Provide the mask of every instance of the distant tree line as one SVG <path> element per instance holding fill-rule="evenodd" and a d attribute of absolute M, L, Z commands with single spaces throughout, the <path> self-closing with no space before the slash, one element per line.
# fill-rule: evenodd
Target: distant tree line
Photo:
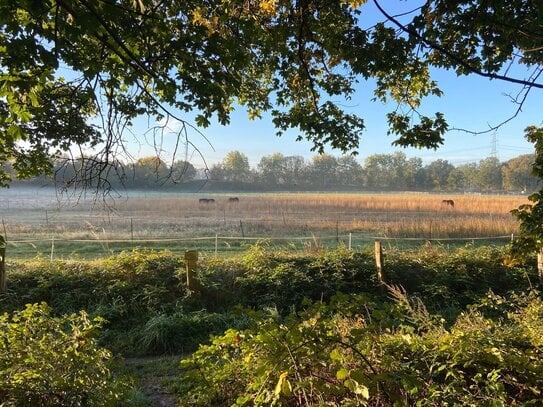
<path fill-rule="evenodd" d="M 500 162 L 496 157 L 488 157 L 477 162 L 455 166 L 446 160 L 438 159 L 426 165 L 418 158 L 408 158 L 401 151 L 390 154 L 376 154 L 367 157 L 361 165 L 353 156 L 336 157 L 326 154 L 318 155 L 307 161 L 302 156 L 285 156 L 279 152 L 262 157 L 255 169 L 251 168 L 247 156 L 236 150 L 227 154 L 223 161 L 211 167 L 209 173 L 210 179 L 216 181 L 251 185 L 264 190 L 374 190 L 397 191 L 403 190 L 426 191 L 468 191 L 491 192 L 499 191 L 524 192 L 534 191 L 538 186 L 538 179 L 532 175 L 532 165 L 536 156 L 532 154 L 521 155 L 506 162 Z"/>
<path fill-rule="evenodd" d="M 93 174 L 84 173 L 88 171 L 100 171 L 95 176 L 107 180 L 113 188 L 139 189 L 162 188 L 185 190 L 204 188 L 208 190 L 285 191 L 358 191 L 362 190 L 397 191 L 403 190 L 424 191 L 462 191 L 491 192 L 504 191 L 529 193 L 539 188 L 538 179 L 532 175 L 533 154 L 521 155 L 502 163 L 495 157 L 488 157 L 477 162 L 454 166 L 448 160 L 438 159 L 425 165 L 420 158 L 407 158 L 403 152 L 369 155 L 362 164 L 352 156 L 336 157 L 328 154 L 318 155 L 309 160 L 299 156 L 285 156 L 279 152 L 262 157 L 255 168 L 251 168 L 248 157 L 239 151 L 230 151 L 224 159 L 207 170 L 198 170 L 188 161 L 176 161 L 169 165 L 155 156 L 140 158 L 134 163 L 110 163 L 100 168 L 90 158 L 75 160 L 54 160 L 54 177 L 43 177 L 14 182 L 13 184 L 42 185 L 47 184 L 68 185 L 83 174 L 90 183 L 87 187 L 92 187 Z"/>

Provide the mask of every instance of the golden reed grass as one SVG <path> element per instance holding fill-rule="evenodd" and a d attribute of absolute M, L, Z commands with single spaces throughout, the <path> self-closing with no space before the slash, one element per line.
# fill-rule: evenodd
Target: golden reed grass
<path fill-rule="evenodd" d="M 326 235 L 344 234 L 351 232 L 373 237 L 410 238 L 471 238 L 504 236 L 518 233 L 518 223 L 509 212 L 528 200 L 524 196 L 507 196 L 415 194 L 362 194 L 296 193 L 270 194 L 234 194 L 169 195 L 117 199 L 109 212 L 92 211 L 82 206 L 65 207 L 58 211 L 29 210 L 12 208 L 6 225 L 11 240 L 54 236 L 59 239 L 122 239 L 212 236 L 238 236 L 242 233 L 251 237 L 301 237 L 313 234 Z M 200 203 L 199 198 L 214 198 L 213 203 Z M 442 200 L 454 200 L 454 207 L 443 205 Z M 239 197 L 239 202 L 230 202 L 229 197 Z"/>
<path fill-rule="evenodd" d="M 230 195 L 204 195 L 214 199 L 213 203 L 199 203 L 199 196 L 132 198 L 118 203 L 116 207 L 117 215 L 151 221 L 183 221 L 186 226 L 193 223 L 203 229 L 232 222 L 244 222 L 247 226 L 253 224 L 252 231 L 258 232 L 256 225 L 261 225 L 262 229 L 290 232 L 309 231 L 359 232 L 389 237 L 462 238 L 491 237 L 509 235 L 518 231 L 518 223 L 509 212 L 527 201 L 525 196 L 488 195 L 387 194 L 248 194 L 237 195 L 239 202 L 229 202 Z M 454 207 L 443 204 L 442 200 L 454 200 Z"/>

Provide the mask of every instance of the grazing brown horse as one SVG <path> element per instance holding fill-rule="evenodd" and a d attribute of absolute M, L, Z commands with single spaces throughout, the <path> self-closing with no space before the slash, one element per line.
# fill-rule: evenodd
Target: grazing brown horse
<path fill-rule="evenodd" d="M 442 200 L 442 205 L 454 207 L 454 201 L 449 199 L 450 200 Z"/>
<path fill-rule="evenodd" d="M 235 202 L 239 202 L 239 198 L 237 197 L 230 197 L 228 200 L 228 202 L 232 202 L 231 203 Z"/>

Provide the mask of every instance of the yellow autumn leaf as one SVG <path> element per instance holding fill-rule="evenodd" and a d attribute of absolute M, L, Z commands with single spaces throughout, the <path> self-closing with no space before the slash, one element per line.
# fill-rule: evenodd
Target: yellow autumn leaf
<path fill-rule="evenodd" d="M 280 375 L 277 383 L 275 389 L 275 395 L 278 396 L 281 394 L 283 394 L 287 396 L 292 394 L 292 387 L 290 383 L 287 378 L 289 373 L 288 371 L 283 371 Z"/>
<path fill-rule="evenodd" d="M 196 7 L 192 12 L 192 22 L 195 24 L 202 24 L 204 20 L 202 16 L 201 9 L 200 7 Z"/>
<path fill-rule="evenodd" d="M 367 0 L 342 0 L 342 3 L 346 3 L 348 4 L 354 9 L 361 6 L 367 2 Z"/>
<path fill-rule="evenodd" d="M 264 12 L 270 14 L 275 13 L 276 9 L 276 0 L 262 0 L 260 3 L 260 9 Z"/>

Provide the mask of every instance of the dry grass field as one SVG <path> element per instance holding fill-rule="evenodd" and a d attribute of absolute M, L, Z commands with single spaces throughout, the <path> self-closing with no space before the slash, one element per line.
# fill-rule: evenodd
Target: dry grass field
<path fill-rule="evenodd" d="M 214 203 L 200 203 L 196 197 L 134 198 L 117 204 L 117 213 L 125 218 L 137 219 L 139 223 L 145 225 L 144 230 L 152 229 L 152 223 L 164 227 L 177 225 L 188 233 L 239 232 L 240 223 L 246 227 L 245 233 L 250 232 L 277 235 L 310 232 L 318 233 L 345 232 L 361 232 L 377 236 L 403 238 L 415 237 L 436 238 L 473 238 L 509 235 L 518 231 L 518 223 L 510 216 L 510 211 L 526 201 L 526 197 L 510 196 L 409 194 L 391 195 L 339 194 L 268 194 L 262 195 L 241 195 L 238 202 L 230 202 L 227 195 L 212 196 Z M 454 207 L 442 203 L 445 199 L 454 201 Z"/>
<path fill-rule="evenodd" d="M 70 201 L 57 197 L 26 199 L 0 196 L 0 216 L 9 241 L 19 241 L 27 239 L 88 240 L 104 241 L 113 240 L 191 239 L 220 237 L 281 238 L 285 240 L 310 237 L 323 239 L 351 234 L 366 238 L 417 239 L 492 239 L 518 233 L 518 224 L 509 211 L 528 201 L 524 196 L 411 194 L 343 194 L 315 193 L 255 194 L 228 195 L 224 194 L 204 195 L 159 194 L 147 193 L 110 200 L 107 210 L 91 200 Z M 454 200 L 454 207 L 444 204 L 442 200 Z M 200 198 L 213 199 L 213 202 L 201 203 Z M 239 201 L 231 202 L 231 197 L 237 197 Z"/>

